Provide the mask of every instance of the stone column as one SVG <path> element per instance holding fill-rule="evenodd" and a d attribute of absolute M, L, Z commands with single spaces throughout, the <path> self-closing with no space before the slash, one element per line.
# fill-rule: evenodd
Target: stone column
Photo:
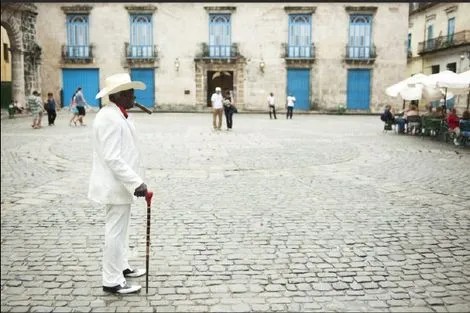
<path fill-rule="evenodd" d="M 17 100 L 19 104 L 25 106 L 25 101 L 26 97 L 25 92 L 24 66 L 24 61 L 23 52 L 19 49 L 12 49 L 11 53 L 12 57 L 12 98 Z"/>

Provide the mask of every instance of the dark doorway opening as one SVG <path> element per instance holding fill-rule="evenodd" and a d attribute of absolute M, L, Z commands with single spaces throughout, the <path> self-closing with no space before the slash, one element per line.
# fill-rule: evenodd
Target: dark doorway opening
<path fill-rule="evenodd" d="M 212 106 L 211 101 L 211 97 L 214 92 L 216 87 L 220 87 L 222 90 L 222 95 L 226 96 L 225 95 L 227 91 L 233 91 L 233 71 L 207 71 L 207 106 L 210 107 Z"/>

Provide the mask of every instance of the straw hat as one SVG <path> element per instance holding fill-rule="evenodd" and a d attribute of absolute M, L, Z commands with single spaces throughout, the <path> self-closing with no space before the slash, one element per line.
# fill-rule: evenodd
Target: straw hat
<path fill-rule="evenodd" d="M 117 92 L 132 89 L 146 90 L 146 86 L 143 82 L 139 81 L 131 81 L 130 75 L 127 73 L 120 73 L 107 77 L 105 81 L 105 87 L 101 89 L 95 97 L 96 99 L 103 98 L 103 100 L 107 100 L 107 96 L 105 99 L 104 97 Z"/>

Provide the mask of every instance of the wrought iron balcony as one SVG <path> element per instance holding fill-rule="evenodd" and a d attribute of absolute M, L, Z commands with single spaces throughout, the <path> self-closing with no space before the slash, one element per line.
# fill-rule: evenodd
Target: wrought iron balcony
<path fill-rule="evenodd" d="M 92 63 L 94 55 L 93 54 L 93 45 L 62 45 L 62 60 L 66 63 Z"/>
<path fill-rule="evenodd" d="M 428 40 L 418 43 L 418 54 L 422 55 L 423 54 L 429 53 L 446 49 L 463 45 L 467 45 L 470 44 L 470 30 L 465 30 L 449 35 L 441 36 Z"/>
<path fill-rule="evenodd" d="M 156 45 L 131 45 L 127 42 L 125 43 L 126 59 L 131 60 L 146 60 L 154 62 L 153 61 L 158 58 L 157 52 Z"/>
<path fill-rule="evenodd" d="M 201 52 L 200 57 L 204 58 L 217 59 L 230 59 L 239 57 L 240 55 L 237 42 L 230 45 L 209 45 L 206 43 L 201 43 Z"/>
<path fill-rule="evenodd" d="M 314 59 L 315 57 L 315 47 L 313 43 L 309 44 L 311 45 L 300 46 L 302 45 L 293 45 L 283 44 L 284 48 L 284 53 L 283 58 L 288 59 Z"/>
<path fill-rule="evenodd" d="M 375 60 L 376 58 L 376 49 L 375 45 L 365 46 L 351 45 L 347 44 L 349 45 L 346 45 L 346 52 L 345 56 L 346 61 L 365 61 L 369 62 Z"/>

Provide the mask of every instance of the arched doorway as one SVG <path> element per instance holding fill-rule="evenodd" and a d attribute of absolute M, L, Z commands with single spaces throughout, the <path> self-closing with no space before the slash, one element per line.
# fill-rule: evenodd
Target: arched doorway
<path fill-rule="evenodd" d="M 9 51 L 11 70 L 11 98 L 17 100 L 19 105 L 25 105 L 26 95 L 32 92 L 32 88 L 38 88 L 39 84 L 38 68 L 40 61 L 41 50 L 36 41 L 35 23 L 37 14 L 37 7 L 32 3 L 2 3 L 1 18 L 1 26 L 5 31 L 10 44 Z M 4 49 L 2 44 L 1 49 Z"/>

